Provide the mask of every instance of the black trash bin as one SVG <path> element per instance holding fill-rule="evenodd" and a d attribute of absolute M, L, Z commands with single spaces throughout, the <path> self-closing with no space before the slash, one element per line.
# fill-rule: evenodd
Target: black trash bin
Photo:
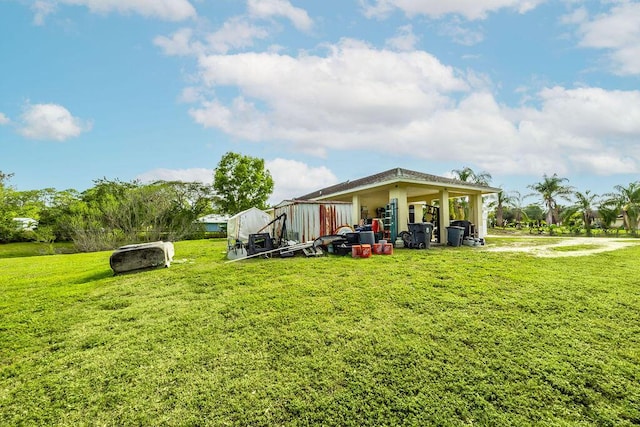
<path fill-rule="evenodd" d="M 426 222 L 421 223 L 408 223 L 408 230 L 410 234 L 410 241 L 409 246 L 410 248 L 425 249 L 429 248 L 430 246 L 431 237 L 434 226 L 432 223 Z"/>
<path fill-rule="evenodd" d="M 462 245 L 464 234 L 465 228 L 457 226 L 448 226 L 447 229 L 447 243 L 448 245 L 457 247 Z"/>
<path fill-rule="evenodd" d="M 467 220 L 454 220 L 450 222 L 450 226 L 464 227 L 464 238 L 470 237 L 474 237 L 475 233 L 474 224 Z"/>

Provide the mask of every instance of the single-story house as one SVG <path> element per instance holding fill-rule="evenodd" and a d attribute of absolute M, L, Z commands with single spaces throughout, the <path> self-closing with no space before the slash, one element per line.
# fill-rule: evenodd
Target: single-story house
<path fill-rule="evenodd" d="M 450 224 L 449 200 L 464 197 L 468 199 L 470 216 L 467 220 L 474 224 L 477 237 L 484 237 L 486 233 L 486 225 L 483 219 L 483 196 L 500 192 L 499 188 L 424 173 L 400 168 L 395 168 L 377 174 L 327 187 L 299 197 L 296 199 L 322 201 L 320 200 L 352 202 L 352 218 L 366 221 L 375 218 L 381 218 L 392 211 L 397 229 L 391 233 L 394 239 L 401 231 L 408 231 L 408 222 L 422 222 L 424 212 L 431 212 L 426 221 L 433 222 L 439 234 L 439 241 L 447 242 L 446 229 Z"/>
<path fill-rule="evenodd" d="M 197 219 L 198 223 L 204 224 L 205 230 L 207 232 L 226 232 L 227 228 L 227 223 L 229 219 L 229 215 L 210 214 Z"/>

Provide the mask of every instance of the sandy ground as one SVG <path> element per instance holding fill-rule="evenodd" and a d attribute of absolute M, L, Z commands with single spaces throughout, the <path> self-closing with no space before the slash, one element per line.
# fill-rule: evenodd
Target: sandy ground
<path fill-rule="evenodd" d="M 540 257 L 570 257 L 585 256 L 603 252 L 612 251 L 634 245 L 640 244 L 640 239 L 606 238 L 589 238 L 585 237 L 567 238 L 559 237 L 557 243 L 540 244 L 535 241 L 536 237 L 532 237 L 530 242 L 518 242 L 508 246 L 492 247 L 489 242 L 484 250 L 495 252 L 522 252 L 531 254 Z M 579 247 L 574 250 L 570 249 L 571 246 Z M 490 242 L 491 236 L 487 236 Z M 503 236 L 494 236 L 497 237 L 505 237 Z M 562 247 L 566 247 L 565 251 Z"/>

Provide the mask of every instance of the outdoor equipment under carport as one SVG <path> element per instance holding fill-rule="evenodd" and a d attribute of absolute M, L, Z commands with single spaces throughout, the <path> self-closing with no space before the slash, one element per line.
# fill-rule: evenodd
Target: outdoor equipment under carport
<path fill-rule="evenodd" d="M 434 226 L 432 223 L 426 222 L 421 223 L 409 223 L 408 226 L 409 231 L 400 232 L 400 235 L 406 248 L 421 249 L 428 249 L 430 246 L 431 238 Z"/>

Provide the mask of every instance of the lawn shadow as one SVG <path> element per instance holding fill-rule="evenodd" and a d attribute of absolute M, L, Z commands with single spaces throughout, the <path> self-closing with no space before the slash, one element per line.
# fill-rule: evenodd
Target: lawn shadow
<path fill-rule="evenodd" d="M 78 284 L 83 284 L 103 279 L 111 277 L 113 277 L 113 272 L 111 269 L 107 270 L 106 270 L 95 273 L 92 274 L 84 277 L 80 277 L 71 283 Z"/>

